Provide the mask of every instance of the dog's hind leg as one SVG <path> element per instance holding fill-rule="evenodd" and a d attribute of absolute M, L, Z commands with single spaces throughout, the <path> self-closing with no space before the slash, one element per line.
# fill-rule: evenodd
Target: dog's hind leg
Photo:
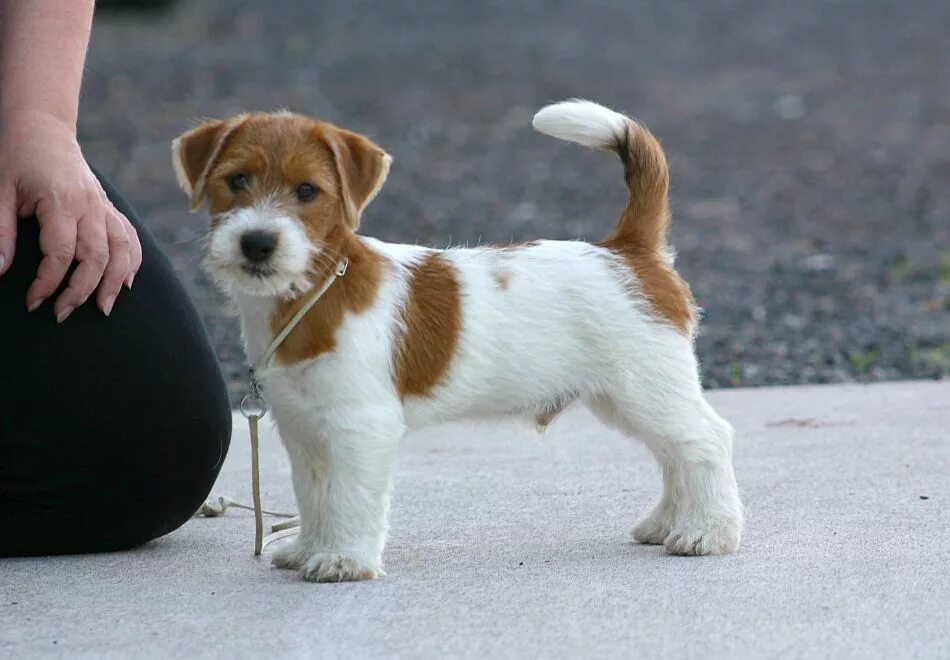
<path fill-rule="evenodd" d="M 587 404 L 600 419 L 626 433 L 642 439 L 660 464 L 664 483 L 663 495 L 651 514 L 633 529 L 634 538 L 641 543 L 663 543 L 669 553 L 683 555 L 721 554 L 734 552 L 738 548 L 743 522 L 742 508 L 732 466 L 733 428 L 715 412 L 703 398 L 694 361 L 690 353 L 688 361 L 680 360 L 652 362 L 666 368 L 623 375 L 607 394 L 593 398 Z"/>
<path fill-rule="evenodd" d="M 672 492 L 675 482 L 674 465 L 666 460 L 663 454 L 654 454 L 661 469 L 663 480 L 663 490 L 660 501 L 656 504 L 651 513 L 633 528 L 632 535 L 637 542 L 647 544 L 662 545 L 672 529 L 675 516 L 675 499 Z M 626 417 L 620 413 L 611 398 L 604 396 L 595 396 L 584 401 L 588 408 L 605 425 L 612 427 L 629 436 L 638 435 L 634 427 Z M 646 442 L 649 449 L 653 449 L 654 445 Z"/>

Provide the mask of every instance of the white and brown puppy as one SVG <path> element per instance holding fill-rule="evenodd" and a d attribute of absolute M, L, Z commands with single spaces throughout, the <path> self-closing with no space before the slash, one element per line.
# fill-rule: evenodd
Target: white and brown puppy
<path fill-rule="evenodd" d="M 542 133 L 619 154 L 631 199 L 612 235 L 600 243 L 537 241 L 521 245 L 442 250 L 380 242 L 357 234 L 361 213 L 386 180 L 391 158 L 366 137 L 292 113 L 251 114 L 200 124 L 173 144 L 175 169 L 194 209 L 207 200 L 212 220 L 207 251 L 208 270 L 239 307 L 247 353 L 253 364 L 314 288 L 321 286 L 343 256 L 350 262 L 345 276 L 336 280 L 281 345 L 274 365 L 259 375 L 292 464 L 294 488 L 302 520 L 300 537 L 276 551 L 273 562 L 315 581 L 363 580 L 381 575 L 396 448 L 406 430 L 454 418 L 502 413 L 531 416 L 543 424 L 577 398 L 606 423 L 645 442 L 663 469 L 664 491 L 656 508 L 632 531 L 636 541 L 664 545 L 669 553 L 687 555 L 735 552 L 744 520 L 731 462 L 733 430 L 704 400 L 693 350 L 695 307 L 688 285 L 676 274 L 665 238 L 669 224 L 667 163 L 659 143 L 644 127 L 594 102 L 569 101 L 541 109 L 533 124 Z"/>

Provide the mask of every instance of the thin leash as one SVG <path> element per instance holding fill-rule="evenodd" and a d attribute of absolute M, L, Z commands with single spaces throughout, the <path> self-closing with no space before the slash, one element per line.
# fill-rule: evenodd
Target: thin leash
<path fill-rule="evenodd" d="M 249 393 L 241 400 L 240 411 L 248 421 L 251 446 L 252 493 L 253 507 L 238 503 L 225 497 L 212 498 L 204 503 L 197 515 L 214 516 L 223 515 L 225 509 L 232 506 L 254 510 L 255 520 L 255 538 L 254 555 L 259 556 L 267 545 L 276 540 L 299 533 L 299 518 L 291 514 L 267 511 L 262 508 L 260 489 L 259 450 L 259 421 L 266 415 L 268 408 L 263 396 L 263 388 L 257 375 L 269 368 L 277 351 L 284 341 L 336 280 L 345 275 L 348 267 L 348 259 L 344 257 L 337 264 L 335 269 L 323 284 L 309 296 L 301 307 L 276 335 L 259 360 L 249 370 Z M 265 514 L 291 519 L 273 526 L 270 535 L 264 536 L 263 516 Z"/>

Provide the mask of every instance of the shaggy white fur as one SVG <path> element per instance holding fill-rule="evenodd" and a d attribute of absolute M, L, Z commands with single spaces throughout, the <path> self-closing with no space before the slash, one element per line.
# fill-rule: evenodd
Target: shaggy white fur
<path fill-rule="evenodd" d="M 292 463 L 293 482 L 302 520 L 300 536 L 274 553 L 274 565 L 300 570 L 309 581 L 365 580 L 381 574 L 397 445 L 406 430 L 450 419 L 504 413 L 537 417 L 578 398 L 605 423 L 645 442 L 663 469 L 664 492 L 654 511 L 632 531 L 638 542 L 664 544 L 672 554 L 732 553 L 738 547 L 744 518 L 731 463 L 733 430 L 704 400 L 690 336 L 658 316 L 622 257 L 603 247 L 572 241 L 542 241 L 512 249 L 475 248 L 442 250 L 460 285 L 462 329 L 448 372 L 428 396 L 399 397 L 393 375 L 397 343 L 404 330 L 402 313 L 409 294 L 412 267 L 433 251 L 428 248 L 388 244 L 361 236 L 364 245 L 384 259 L 386 276 L 370 309 L 345 316 L 335 335 L 335 349 L 291 366 L 277 365 L 259 374 Z M 213 230 L 208 265 L 238 305 L 249 359 L 254 364 L 274 337 L 270 319 L 278 295 L 306 275 L 306 256 L 319 252 L 294 219 L 259 206 L 240 210 Z M 617 149 L 636 125 L 622 115 L 590 102 L 570 101 L 542 109 L 533 120 L 538 130 L 599 149 Z M 242 274 L 238 238 L 247 227 L 276 232 L 285 252 L 277 255 L 274 279 L 267 286 Z M 507 275 L 508 286 L 500 289 L 494 276 L 501 268 Z"/>

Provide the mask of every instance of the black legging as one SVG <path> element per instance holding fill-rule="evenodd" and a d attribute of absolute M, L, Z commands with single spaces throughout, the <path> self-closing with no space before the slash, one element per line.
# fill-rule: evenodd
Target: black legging
<path fill-rule="evenodd" d="M 40 262 L 37 223 L 32 219 L 19 221 L 16 256 L 11 269 L 0 280 L 0 556 L 103 552 L 134 547 L 178 528 L 193 514 L 212 487 L 230 444 L 231 416 L 225 384 L 199 317 L 168 262 L 127 203 L 106 180 L 100 178 L 109 197 L 138 230 L 144 259 L 131 291 L 122 289 L 110 318 L 104 317 L 92 297 L 59 326 L 54 319 L 51 296 L 38 311 L 27 313 L 24 298 Z"/>

